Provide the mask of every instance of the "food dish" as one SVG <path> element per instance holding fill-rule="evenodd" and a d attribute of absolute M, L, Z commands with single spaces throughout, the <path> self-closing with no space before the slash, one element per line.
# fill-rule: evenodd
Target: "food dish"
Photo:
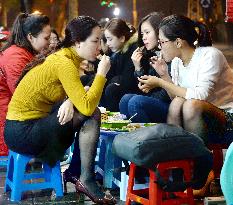
<path fill-rule="evenodd" d="M 102 127 L 107 128 L 116 128 L 120 129 L 124 126 L 128 125 L 130 122 L 129 120 L 122 120 L 118 121 L 103 121 L 101 124 L 101 129 Z"/>
<path fill-rule="evenodd" d="M 105 130 L 121 132 L 129 132 L 140 128 L 145 127 L 156 125 L 156 123 L 129 123 L 131 122 L 127 120 L 123 120 L 123 123 L 122 121 L 120 122 L 102 122 L 101 127 L 101 129 Z"/>

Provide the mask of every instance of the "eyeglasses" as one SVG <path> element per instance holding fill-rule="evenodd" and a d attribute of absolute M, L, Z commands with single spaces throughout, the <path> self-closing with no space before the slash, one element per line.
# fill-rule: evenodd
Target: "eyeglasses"
<path fill-rule="evenodd" d="M 161 50 L 163 44 L 164 44 L 171 41 L 172 40 L 168 40 L 162 41 L 158 39 L 158 46 Z"/>

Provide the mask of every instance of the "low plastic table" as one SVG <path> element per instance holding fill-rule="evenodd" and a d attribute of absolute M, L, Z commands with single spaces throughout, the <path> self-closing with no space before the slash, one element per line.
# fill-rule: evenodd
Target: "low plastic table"
<path fill-rule="evenodd" d="M 103 181 L 104 187 L 109 188 L 113 188 L 117 185 L 119 188 L 120 181 L 120 177 L 121 173 L 117 171 L 117 169 L 122 167 L 122 159 L 118 157 L 112 153 L 112 144 L 114 139 L 116 135 L 124 133 L 125 132 L 112 131 L 108 131 L 101 129 L 100 131 L 99 158 L 97 169 L 97 172 L 103 175 Z M 103 172 L 101 173 L 101 169 Z"/>

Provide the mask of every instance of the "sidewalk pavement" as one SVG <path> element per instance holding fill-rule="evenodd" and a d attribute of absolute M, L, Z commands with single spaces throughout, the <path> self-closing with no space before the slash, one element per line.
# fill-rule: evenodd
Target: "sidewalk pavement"
<path fill-rule="evenodd" d="M 93 204 L 89 198 L 87 197 L 82 197 L 80 201 L 81 202 L 78 202 L 77 197 L 77 195 L 75 191 L 75 187 L 72 183 L 67 183 L 67 188 L 68 194 L 63 197 L 60 199 L 55 199 L 55 193 L 51 190 L 49 189 L 41 191 L 27 192 L 22 196 L 22 200 L 18 203 L 14 203 L 10 201 L 9 197 L 10 197 L 9 193 L 4 193 L 4 188 L 6 171 L 6 167 L 0 167 L 0 205 L 14 205 L 18 204 L 23 205 L 74 205 L 78 204 L 83 205 L 89 205 Z M 125 203 L 119 200 L 119 189 L 115 189 L 117 190 L 111 190 L 112 195 L 114 195 L 119 202 L 116 204 L 120 205 L 122 205 Z M 64 172 L 67 167 L 67 165 L 62 165 L 61 167 L 61 171 Z"/>

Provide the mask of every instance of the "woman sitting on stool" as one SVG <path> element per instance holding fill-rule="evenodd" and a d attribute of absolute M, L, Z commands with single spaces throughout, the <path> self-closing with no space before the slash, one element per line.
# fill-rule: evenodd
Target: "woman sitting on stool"
<path fill-rule="evenodd" d="M 70 166 L 76 167 L 69 170 L 77 172 L 65 172 L 64 179 L 65 188 L 67 182 L 76 183 L 76 192 L 82 192 L 97 204 L 114 204 L 115 200 L 110 194 L 106 195 L 100 190 L 95 181 L 94 172 L 94 162 L 99 135 L 100 127 L 100 112 L 96 108 L 99 102 L 106 79 L 105 77 L 110 67 L 110 58 L 104 55 L 99 64 L 96 76 L 90 89 L 86 92 L 80 81 L 79 70 L 81 61 L 85 59 L 91 61 L 95 60 L 100 51 L 100 44 L 101 30 L 98 24 L 93 18 L 86 16 L 79 16 L 71 21 L 67 26 L 65 32 L 65 37 L 61 45 L 61 49 L 48 56 L 43 56 L 25 69 L 26 75 L 21 79 L 9 105 L 5 129 L 5 140 L 10 149 L 19 153 L 33 155 L 52 166 L 63 156 L 66 150 L 73 143 L 75 131 L 80 134 L 75 139 L 73 158 Z M 61 108 L 57 109 L 52 109 L 55 104 L 67 96 L 69 99 L 66 105 L 68 111 L 64 113 Z M 80 148 L 81 170 L 80 178 L 79 153 Z"/>

